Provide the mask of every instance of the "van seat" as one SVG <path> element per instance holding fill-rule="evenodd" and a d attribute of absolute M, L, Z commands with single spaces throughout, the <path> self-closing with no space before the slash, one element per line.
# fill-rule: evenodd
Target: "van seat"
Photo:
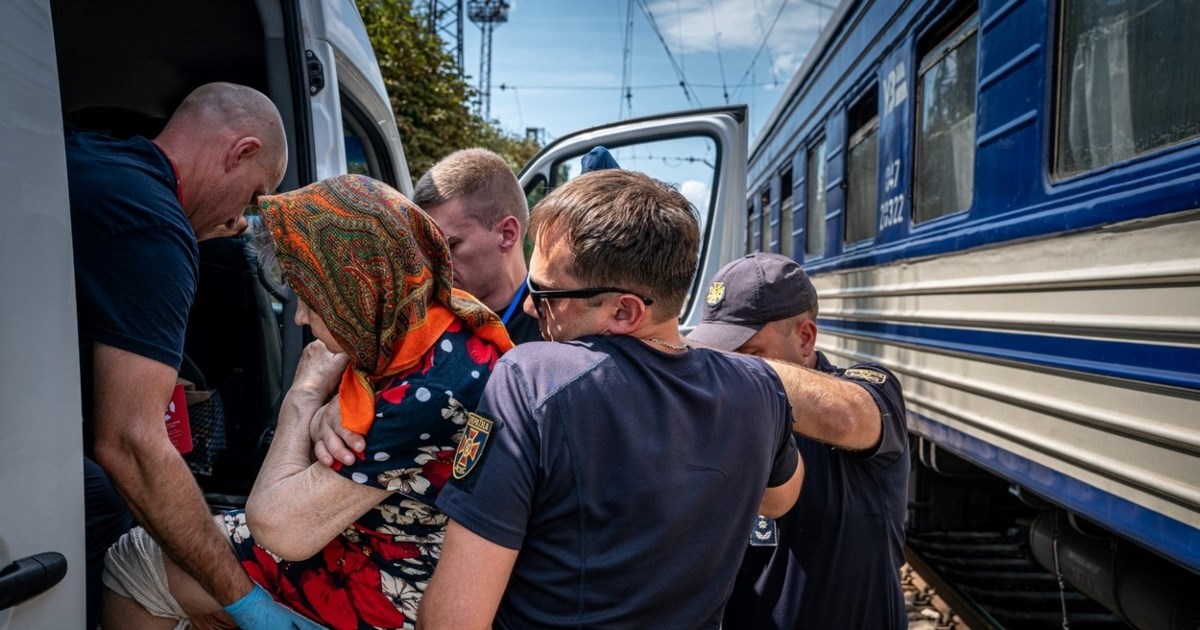
<path fill-rule="evenodd" d="M 260 446 L 262 436 L 273 425 L 281 395 L 281 368 L 282 358 L 280 324 L 269 295 L 259 282 L 255 260 L 248 250 L 249 237 L 244 236 L 214 239 L 200 243 L 200 275 L 196 296 L 189 319 L 185 350 L 203 374 L 208 386 L 219 392 L 225 408 L 228 449 L 217 461 L 211 478 L 198 480 L 206 491 L 236 494 L 248 493 L 265 453 Z"/>

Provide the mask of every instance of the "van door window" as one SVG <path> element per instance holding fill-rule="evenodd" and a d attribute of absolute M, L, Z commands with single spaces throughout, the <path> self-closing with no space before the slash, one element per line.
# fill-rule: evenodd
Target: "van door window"
<path fill-rule="evenodd" d="M 348 173 L 368 176 L 385 182 L 393 186 L 397 185 L 395 172 L 390 163 L 389 155 L 381 133 L 373 127 L 370 120 L 359 106 L 343 92 L 341 103 L 346 164 Z"/>
<path fill-rule="evenodd" d="M 704 234 L 710 218 L 715 186 L 715 176 L 718 157 L 717 145 L 713 138 L 698 135 L 620 146 L 606 146 L 621 168 L 645 173 L 649 176 L 674 186 L 694 205 L 698 214 L 701 234 Z M 586 152 L 570 156 L 557 162 L 554 169 L 555 187 L 580 175 L 582 158 Z"/>

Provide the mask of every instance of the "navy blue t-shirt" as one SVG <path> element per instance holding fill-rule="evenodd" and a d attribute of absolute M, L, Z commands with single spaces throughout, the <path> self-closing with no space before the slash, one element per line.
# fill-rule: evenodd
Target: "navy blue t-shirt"
<path fill-rule="evenodd" d="M 76 133 L 68 138 L 66 145 L 84 408 L 85 419 L 91 420 L 93 379 L 92 360 L 93 343 L 101 343 L 146 357 L 178 369 L 181 362 L 188 314 L 194 297 L 198 276 L 198 246 L 194 233 L 177 196 L 176 174 L 168 158 L 149 140 L 138 136 L 125 141 L 90 133 Z"/>
<path fill-rule="evenodd" d="M 717 627 L 765 487 L 781 485 L 794 475 L 797 455 L 791 435 L 791 409 L 777 376 L 761 360 L 695 349 L 676 355 L 662 353 L 631 337 L 587 337 L 570 343 L 531 342 L 517 347 L 501 358 L 467 427 L 478 427 L 486 436 L 461 442 L 455 474 L 438 499 L 438 507 L 469 530 L 497 544 L 520 551 L 494 624 L 500 628 L 563 626 L 692 628 Z"/>
<path fill-rule="evenodd" d="M 849 452 L 796 434 L 796 441 L 805 463 L 805 475 L 799 500 L 787 514 L 777 520 L 776 546 L 749 546 L 724 615 L 724 629 L 811 628 L 848 628 L 879 629 L 907 627 L 907 617 L 898 572 L 903 563 L 904 523 L 907 511 L 909 456 L 905 411 L 901 387 L 893 374 L 878 364 L 860 364 L 844 370 L 833 365 L 819 352 L 816 368 L 863 386 L 873 396 L 882 416 L 881 442 L 873 451 Z"/>

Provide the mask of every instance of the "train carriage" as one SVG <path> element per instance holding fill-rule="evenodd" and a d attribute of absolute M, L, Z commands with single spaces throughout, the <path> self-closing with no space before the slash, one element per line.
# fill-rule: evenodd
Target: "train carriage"
<path fill-rule="evenodd" d="M 1200 29 L 1200 0 L 988 0 L 956 2 L 843 1 L 750 149 L 745 228 L 746 251 L 777 251 L 801 261 L 821 295 L 819 347 L 842 364 L 876 360 L 899 374 L 905 386 L 915 459 L 910 539 L 930 531 L 1028 527 L 1035 557 L 1138 627 L 1182 624 L 1200 572 L 1200 238 L 1200 57 L 1193 52 Z M 1115 568 L 1159 561 L 1147 575 Z"/>

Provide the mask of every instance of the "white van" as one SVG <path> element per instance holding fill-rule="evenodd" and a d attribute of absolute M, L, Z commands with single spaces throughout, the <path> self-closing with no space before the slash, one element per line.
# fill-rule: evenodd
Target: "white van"
<path fill-rule="evenodd" d="M 203 83 L 220 80 L 251 85 L 269 96 L 281 110 L 289 144 L 289 164 L 281 188 L 287 190 L 333 175 L 352 171 L 373 176 L 410 195 L 411 180 L 386 90 L 362 23 L 352 0 L 226 0 L 198 2 L 7 0 L 0 2 L 0 274 L 0 628 L 79 628 L 85 617 L 81 408 L 70 221 L 63 133 L 74 128 L 118 135 L 155 135 L 187 92 Z M 295 302 L 246 256 L 243 238 L 202 243 L 200 282 L 188 329 L 186 373 L 220 394 L 227 444 L 197 479 L 215 508 L 243 503 L 267 445 L 280 396 L 289 383 L 306 334 L 291 322 Z M 742 253 L 741 224 L 735 212 L 745 198 L 746 108 L 732 107 L 636 120 L 571 134 L 541 152 L 519 177 L 532 201 L 578 172 L 579 157 L 598 144 L 608 146 L 622 165 L 678 184 L 700 211 L 704 227 L 698 288 L 724 262 Z M 681 316 L 686 326 L 697 324 L 701 307 L 694 292 Z"/>

